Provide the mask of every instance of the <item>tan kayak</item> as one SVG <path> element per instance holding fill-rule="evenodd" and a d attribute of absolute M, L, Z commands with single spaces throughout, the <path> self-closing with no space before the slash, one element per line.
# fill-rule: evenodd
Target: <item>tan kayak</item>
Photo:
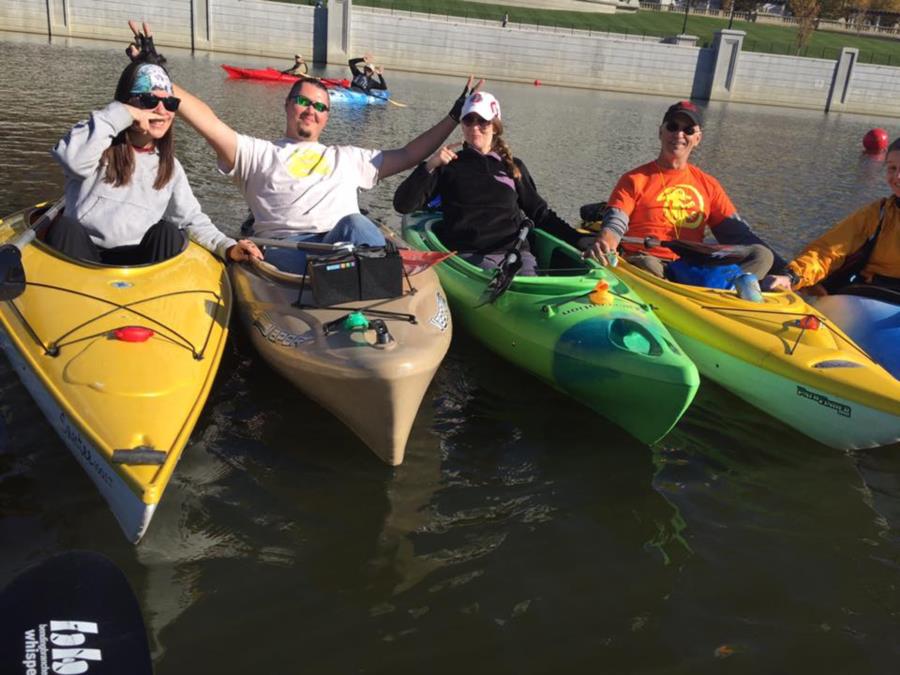
<path fill-rule="evenodd" d="M 448 349 L 452 334 L 449 310 L 436 274 L 429 268 L 412 275 L 403 282 L 403 296 L 387 300 L 355 301 L 331 308 L 311 307 L 313 298 L 308 286 L 303 289 L 302 307 L 295 306 L 304 283 L 304 276 L 285 273 L 263 261 L 229 266 L 240 315 L 258 351 L 271 366 L 309 396 L 340 419 L 370 447 L 380 459 L 393 466 L 403 461 L 406 442 L 426 389 Z"/>

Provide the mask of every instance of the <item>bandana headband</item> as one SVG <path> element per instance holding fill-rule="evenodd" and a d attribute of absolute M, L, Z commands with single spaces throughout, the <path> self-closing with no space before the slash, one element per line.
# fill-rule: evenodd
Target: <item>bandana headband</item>
<path fill-rule="evenodd" d="M 169 94 L 173 93 L 172 83 L 169 77 L 163 68 L 154 64 L 143 64 L 138 69 L 130 93 L 134 95 L 150 92 L 154 90 L 163 90 Z"/>

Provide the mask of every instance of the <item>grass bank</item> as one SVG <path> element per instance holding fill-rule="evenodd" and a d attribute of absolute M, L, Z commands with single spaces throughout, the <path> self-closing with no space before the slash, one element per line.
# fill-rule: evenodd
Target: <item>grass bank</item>
<path fill-rule="evenodd" d="M 616 33 L 659 37 L 676 35 L 682 32 L 685 16 L 681 13 L 644 10 L 631 14 L 602 14 L 540 9 L 468 2 L 464 0 L 354 0 L 354 4 L 401 12 L 420 12 L 426 14 L 501 21 L 505 13 L 509 13 L 509 23 L 514 24 L 552 26 L 606 33 Z M 900 41 L 821 31 L 817 31 L 813 35 L 808 47 L 798 52 L 800 56 L 835 59 L 843 47 L 854 47 L 860 50 L 860 62 L 900 66 Z M 798 54 L 795 46 L 796 29 L 792 27 L 747 22 L 735 20 L 733 28 L 745 31 L 744 50 L 780 54 Z M 688 18 L 686 33 L 698 36 L 701 45 L 709 45 L 716 30 L 727 27 L 728 20 L 690 14 Z"/>

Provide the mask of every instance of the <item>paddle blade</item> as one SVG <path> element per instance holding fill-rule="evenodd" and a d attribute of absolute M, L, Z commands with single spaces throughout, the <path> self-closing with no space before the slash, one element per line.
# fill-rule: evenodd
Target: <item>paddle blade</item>
<path fill-rule="evenodd" d="M 0 300 L 5 301 L 15 299 L 24 291 L 26 281 L 24 269 L 21 260 L 21 251 L 15 246 L 8 243 L 0 247 Z"/>
<path fill-rule="evenodd" d="M 407 275 L 412 276 L 424 271 L 433 266 L 454 255 L 454 252 L 420 251 L 409 249 L 398 249 Z"/>
<path fill-rule="evenodd" d="M 491 304 L 504 293 L 508 289 L 516 275 L 522 266 L 522 259 L 521 255 L 518 251 L 514 251 L 509 254 L 502 264 L 498 268 L 487 288 L 488 293 L 488 297 L 485 304 Z"/>
<path fill-rule="evenodd" d="M 152 675 L 152 667 L 145 628 L 138 603 L 123 572 L 107 558 L 91 552 L 71 551 L 54 557 L 23 572 L 0 593 L 0 673 L 68 673 Z"/>
<path fill-rule="evenodd" d="M 594 223 L 601 222 L 607 209 L 607 202 L 597 202 L 582 205 L 580 208 L 579 214 L 582 220 L 586 223 Z"/>

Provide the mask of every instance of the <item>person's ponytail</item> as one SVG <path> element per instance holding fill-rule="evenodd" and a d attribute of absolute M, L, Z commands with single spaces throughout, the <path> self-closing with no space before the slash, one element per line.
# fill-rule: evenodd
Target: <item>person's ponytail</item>
<path fill-rule="evenodd" d="M 513 160 L 513 156 L 509 146 L 502 137 L 503 127 L 502 123 L 499 118 L 495 118 L 492 122 L 494 133 L 492 145 L 492 149 L 501 157 L 507 169 L 507 173 L 515 180 L 521 180 L 521 172 Z"/>

